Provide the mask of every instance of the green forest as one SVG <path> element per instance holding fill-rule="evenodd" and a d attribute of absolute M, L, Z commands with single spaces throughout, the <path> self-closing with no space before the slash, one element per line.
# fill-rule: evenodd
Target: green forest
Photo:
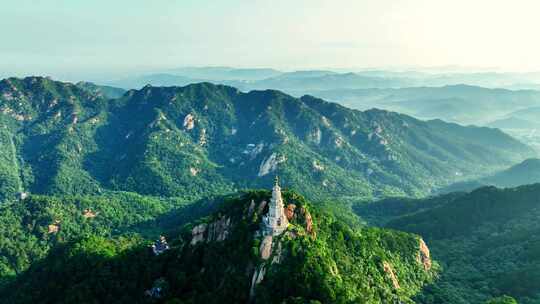
<path fill-rule="evenodd" d="M 201 83 L 180 87 L 145 87 L 138 90 L 123 90 L 84 82 L 73 84 L 40 77 L 3 79 L 0 84 L 0 303 L 409 303 L 540 303 L 540 243 L 538 223 L 540 188 L 535 170 L 534 150 L 497 129 L 453 124 L 437 120 L 423 121 L 404 115 L 381 110 L 356 111 L 308 95 L 298 98 L 273 90 L 242 92 L 230 86 Z M 274 177 L 280 176 L 288 224 L 284 233 L 269 240 L 261 230 L 268 211 Z M 163 236 L 167 249 L 157 255 L 154 250 Z"/>

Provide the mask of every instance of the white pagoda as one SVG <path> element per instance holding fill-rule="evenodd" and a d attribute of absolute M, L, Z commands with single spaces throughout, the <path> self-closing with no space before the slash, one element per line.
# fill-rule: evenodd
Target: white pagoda
<path fill-rule="evenodd" d="M 281 189 L 279 185 L 279 180 L 277 176 L 276 177 L 275 184 L 272 191 L 272 197 L 269 205 L 269 209 L 268 214 L 264 216 L 262 221 L 263 227 L 263 234 L 268 235 L 277 236 L 287 229 L 288 224 L 288 220 L 285 214 L 284 205 L 281 193 Z"/>

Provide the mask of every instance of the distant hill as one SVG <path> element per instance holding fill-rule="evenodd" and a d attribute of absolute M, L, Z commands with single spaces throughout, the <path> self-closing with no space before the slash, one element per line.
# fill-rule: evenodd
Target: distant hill
<path fill-rule="evenodd" d="M 529 159 L 507 169 L 490 176 L 481 179 L 465 182 L 459 182 L 439 190 L 440 193 L 448 193 L 458 191 L 471 191 L 480 187 L 490 185 L 502 188 L 516 187 L 518 186 L 530 184 L 540 183 L 540 159 Z"/>
<path fill-rule="evenodd" d="M 192 83 L 196 83 L 206 81 L 203 79 L 199 79 L 178 75 L 163 73 L 158 74 L 150 74 L 125 78 L 117 80 L 107 82 L 106 84 L 111 86 L 118 87 L 125 89 L 140 89 L 147 85 L 160 86 L 184 86 Z"/>
<path fill-rule="evenodd" d="M 488 182 L 499 187 L 514 187 L 527 184 L 540 183 L 540 159 L 528 159 L 523 162 L 512 167 L 502 172 L 496 174 L 492 176 L 485 179 Z"/>
<path fill-rule="evenodd" d="M 318 96 L 318 92 L 324 90 L 347 89 L 384 88 L 394 88 L 406 86 L 411 83 L 407 79 L 366 76 L 354 73 L 336 73 L 325 71 L 301 71 L 299 72 L 287 73 L 274 77 L 251 82 L 237 83 L 230 83 L 244 90 L 265 89 L 271 89 L 280 90 L 296 96 L 307 94 Z"/>
<path fill-rule="evenodd" d="M 502 89 L 493 89 L 464 85 L 455 85 L 440 87 L 426 87 L 391 89 L 344 90 L 344 89 L 315 92 L 316 95 L 345 105 L 352 108 L 363 109 L 374 107 L 402 112 L 419 118 L 428 119 L 436 118 L 466 124 L 482 125 L 504 117 L 515 111 L 540 105 L 540 92 L 530 90 L 514 91 Z"/>
<path fill-rule="evenodd" d="M 164 73 L 174 74 L 172 75 L 182 76 L 194 79 L 204 79 L 208 81 L 227 81 L 234 80 L 251 81 L 264 79 L 281 75 L 284 72 L 269 68 L 243 68 L 221 67 L 183 67 L 164 71 Z"/>
<path fill-rule="evenodd" d="M 279 75 L 275 75 L 274 78 L 290 79 L 299 78 L 305 78 L 322 77 L 330 75 L 336 75 L 340 73 L 326 70 L 299 70 L 301 71 L 286 72 L 282 73 Z"/>
<path fill-rule="evenodd" d="M 358 88 L 378 88 L 401 87 L 411 83 L 400 79 L 365 76 L 353 73 L 339 73 L 315 70 L 287 72 L 248 70 L 243 71 L 238 69 L 228 70 L 217 70 L 208 68 L 203 70 L 197 70 L 183 69 L 158 73 L 150 73 L 138 76 L 107 82 L 108 85 L 130 89 L 139 89 L 148 84 L 155 86 L 184 86 L 192 83 L 203 82 L 208 82 L 233 86 L 243 91 L 271 89 L 284 91 L 289 94 L 297 96 L 316 92 L 320 90 Z"/>
<path fill-rule="evenodd" d="M 487 126 L 496 128 L 505 129 L 536 129 L 536 128 L 540 129 L 540 122 L 527 120 L 512 116 L 510 117 L 496 120 L 487 124 Z"/>
<path fill-rule="evenodd" d="M 413 70 L 396 71 L 392 70 L 356 70 L 352 69 L 322 70 L 303 70 L 288 72 L 281 71 L 269 68 L 202 67 L 183 67 L 175 69 L 167 69 L 147 73 L 143 75 L 147 80 L 148 84 L 159 85 L 158 83 L 153 83 L 153 75 L 165 74 L 171 76 L 181 76 L 190 79 L 231 85 L 247 91 L 254 89 L 278 89 L 294 95 L 311 94 L 316 93 L 312 91 L 308 92 L 305 90 L 338 89 L 385 88 L 430 87 L 453 86 L 463 84 L 488 88 L 503 88 L 517 90 L 537 90 L 540 86 L 540 73 L 510 73 L 449 71 L 439 70 L 435 71 Z M 347 83 L 332 81 L 331 75 L 349 82 Z M 313 78 L 309 82 L 298 81 L 303 78 Z M 286 84 L 285 81 L 294 79 L 297 81 Z M 169 85 L 186 85 L 183 82 Z M 331 81 L 327 84 L 323 83 L 326 79 Z M 159 82 L 159 77 L 155 80 Z"/>
<path fill-rule="evenodd" d="M 80 82 L 76 84 L 76 85 L 81 88 L 88 91 L 93 94 L 107 98 L 113 99 L 121 97 L 126 91 L 126 90 L 120 88 L 108 86 L 101 85 L 97 85 L 93 83 L 89 82 Z"/>
<path fill-rule="evenodd" d="M 508 115 L 510 117 L 514 117 L 525 120 L 533 121 L 537 121 L 540 116 L 540 107 L 530 107 L 528 108 L 516 111 L 513 112 Z"/>

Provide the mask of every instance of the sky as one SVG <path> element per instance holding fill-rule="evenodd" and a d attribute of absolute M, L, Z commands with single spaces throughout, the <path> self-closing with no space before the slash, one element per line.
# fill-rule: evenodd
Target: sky
<path fill-rule="evenodd" d="M 537 33 L 540 28 L 540 1 L 534 0 L 306 0 L 59 0 L 0 0 L 0 75 L 7 75 L 92 75 L 195 66 L 270 67 L 282 69 L 418 67 L 455 66 L 523 71 L 540 70 L 540 40 Z"/>

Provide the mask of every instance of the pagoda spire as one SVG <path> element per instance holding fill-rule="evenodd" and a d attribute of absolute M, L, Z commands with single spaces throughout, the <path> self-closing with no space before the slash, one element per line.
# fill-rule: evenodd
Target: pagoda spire
<path fill-rule="evenodd" d="M 285 214 L 284 208 L 284 204 L 280 186 L 279 185 L 279 178 L 276 174 L 275 179 L 275 183 L 272 190 L 272 198 L 271 196 L 268 212 L 268 214 L 263 217 L 263 226 L 265 235 L 278 235 L 287 229 L 288 224 L 288 220 Z"/>

